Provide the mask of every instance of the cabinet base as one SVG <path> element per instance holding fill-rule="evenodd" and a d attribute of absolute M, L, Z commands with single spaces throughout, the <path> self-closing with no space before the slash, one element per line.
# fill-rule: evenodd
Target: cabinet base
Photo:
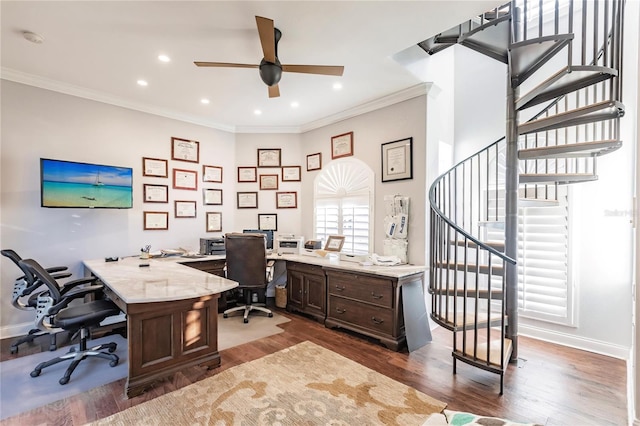
<path fill-rule="evenodd" d="M 401 349 L 406 346 L 406 336 L 402 336 L 398 338 L 395 338 L 387 336 L 383 336 L 379 334 L 370 332 L 365 329 L 348 324 L 328 318 L 326 318 L 324 322 L 325 327 L 332 329 L 342 329 L 357 333 L 378 340 L 382 345 L 391 350 L 397 352 Z"/>

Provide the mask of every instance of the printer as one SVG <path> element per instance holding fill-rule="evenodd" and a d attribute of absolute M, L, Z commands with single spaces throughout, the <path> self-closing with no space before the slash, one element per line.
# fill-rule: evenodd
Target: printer
<path fill-rule="evenodd" d="M 296 236 L 292 234 L 282 234 L 277 237 L 276 242 L 276 246 L 273 248 L 280 254 L 300 254 L 304 246 L 304 238 Z"/>
<path fill-rule="evenodd" d="M 219 237 L 217 238 L 200 238 L 200 255 L 220 255 L 224 256 L 226 253 L 225 246 L 225 242 L 224 238 Z"/>

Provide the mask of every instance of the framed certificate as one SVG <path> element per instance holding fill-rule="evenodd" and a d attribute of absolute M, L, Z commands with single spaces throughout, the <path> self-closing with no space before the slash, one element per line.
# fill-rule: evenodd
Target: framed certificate
<path fill-rule="evenodd" d="M 222 189 L 203 189 L 203 200 L 204 198 L 203 204 L 208 205 L 223 205 L 223 194 Z"/>
<path fill-rule="evenodd" d="M 344 236 L 330 235 L 325 245 L 324 250 L 327 251 L 333 251 L 337 252 L 341 251 L 342 248 L 344 243 L 345 238 Z"/>
<path fill-rule="evenodd" d="M 238 182 L 256 182 L 257 180 L 257 168 L 255 167 L 238 167 L 237 170 L 238 178 Z"/>
<path fill-rule="evenodd" d="M 143 157 L 143 176 L 157 177 L 161 177 L 165 178 L 168 177 L 168 162 L 167 160 L 151 158 Z"/>
<path fill-rule="evenodd" d="M 213 166 L 203 165 L 203 182 L 208 182 L 221 183 L 223 182 L 222 173 L 224 168 L 217 166 Z"/>
<path fill-rule="evenodd" d="M 386 143 L 381 145 L 382 171 L 382 182 L 412 179 L 412 137 L 408 138 Z"/>
<path fill-rule="evenodd" d="M 277 231 L 277 214 L 258 214 L 258 225 L 259 223 L 258 230 L 268 230 Z"/>
<path fill-rule="evenodd" d="M 297 208 L 297 192 L 276 192 L 276 208 Z"/>
<path fill-rule="evenodd" d="M 246 208 L 258 208 L 258 192 L 237 192 L 237 209 Z"/>
<path fill-rule="evenodd" d="M 173 137 L 172 138 L 172 145 L 171 150 L 172 156 L 172 160 L 185 161 L 189 162 L 198 163 L 199 161 L 199 142 Z"/>
<path fill-rule="evenodd" d="M 283 182 L 290 181 L 301 181 L 301 167 L 299 166 L 283 166 L 281 171 L 282 175 L 282 180 Z"/>
<path fill-rule="evenodd" d="M 278 174 L 268 175 L 264 174 L 266 175 L 260 175 L 260 189 L 263 190 L 277 190 L 278 188 Z"/>
<path fill-rule="evenodd" d="M 196 218 L 196 201 L 187 201 L 177 200 L 174 201 L 175 207 L 175 218 Z"/>
<path fill-rule="evenodd" d="M 349 132 L 344 134 L 338 135 L 331 138 L 332 159 L 334 159 L 353 155 L 353 132 Z"/>
<path fill-rule="evenodd" d="M 281 167 L 281 149 L 271 148 L 273 149 L 257 149 L 257 161 L 258 167 Z"/>
<path fill-rule="evenodd" d="M 321 153 L 317 153 L 313 154 L 307 155 L 307 171 L 320 170 L 322 166 L 321 160 L 322 156 L 322 154 Z"/>
<path fill-rule="evenodd" d="M 173 169 L 173 188 L 178 189 L 197 190 L 197 172 L 192 170 L 177 169 Z"/>
<path fill-rule="evenodd" d="M 168 212 L 145 211 L 143 212 L 144 220 L 144 230 L 168 230 Z"/>
<path fill-rule="evenodd" d="M 206 232 L 222 232 L 222 212 L 206 212 Z"/>
<path fill-rule="evenodd" d="M 143 197 L 145 203 L 168 203 L 168 185 L 144 184 L 143 187 Z"/>

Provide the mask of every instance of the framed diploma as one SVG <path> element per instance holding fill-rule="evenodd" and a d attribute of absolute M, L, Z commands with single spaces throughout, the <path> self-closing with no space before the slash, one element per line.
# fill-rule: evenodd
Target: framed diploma
<path fill-rule="evenodd" d="M 337 252 L 341 251 L 342 248 L 344 243 L 345 238 L 344 236 L 330 235 L 328 238 L 324 248 L 325 251 L 332 251 Z"/>
<path fill-rule="evenodd" d="M 281 171 L 282 175 L 282 180 L 283 182 L 290 181 L 301 181 L 301 167 L 299 166 L 283 166 Z"/>
<path fill-rule="evenodd" d="M 197 172 L 192 170 L 177 169 L 173 169 L 173 188 L 178 189 L 197 190 Z"/>
<path fill-rule="evenodd" d="M 206 232 L 222 232 L 222 212 L 206 212 Z"/>
<path fill-rule="evenodd" d="M 237 169 L 238 178 L 238 182 L 256 182 L 257 180 L 257 168 L 255 167 L 238 167 Z"/>
<path fill-rule="evenodd" d="M 198 163 L 199 161 L 199 142 L 173 137 L 172 138 L 172 147 L 171 151 L 172 155 L 172 160 L 185 161 L 189 162 Z"/>
<path fill-rule="evenodd" d="M 282 209 L 283 208 L 297 208 L 297 192 L 276 192 L 276 208 Z"/>
<path fill-rule="evenodd" d="M 168 162 L 167 160 L 151 158 L 143 157 L 143 176 L 157 177 L 161 177 L 165 178 L 168 177 Z"/>
<path fill-rule="evenodd" d="M 203 200 L 204 198 L 203 205 L 223 205 L 223 194 L 222 189 L 203 189 Z"/>
<path fill-rule="evenodd" d="M 353 132 L 349 132 L 344 134 L 338 135 L 331 138 L 332 159 L 334 159 L 353 155 Z"/>
<path fill-rule="evenodd" d="M 246 208 L 258 208 L 258 192 L 237 192 L 237 209 Z"/>
<path fill-rule="evenodd" d="M 322 166 L 321 159 L 321 153 L 317 153 L 313 154 L 307 155 L 307 171 L 320 170 Z"/>
<path fill-rule="evenodd" d="M 208 182 L 221 183 L 223 182 L 222 173 L 224 168 L 217 166 L 213 166 L 203 165 L 203 182 Z"/>
<path fill-rule="evenodd" d="M 281 167 L 281 149 L 257 149 L 257 161 L 258 167 Z"/>
<path fill-rule="evenodd" d="M 258 230 L 268 230 L 277 231 L 277 214 L 258 214 L 258 225 L 259 223 Z"/>
<path fill-rule="evenodd" d="M 143 197 L 145 203 L 168 203 L 168 185 L 144 184 L 143 187 Z"/>
<path fill-rule="evenodd" d="M 412 179 L 412 137 L 408 138 L 386 143 L 381 145 L 382 171 L 382 182 Z"/>
<path fill-rule="evenodd" d="M 264 174 L 266 175 L 260 175 L 260 189 L 263 190 L 277 190 L 278 188 L 278 174 L 268 175 Z"/>
<path fill-rule="evenodd" d="M 185 201 L 177 200 L 174 201 L 175 207 L 175 218 L 196 218 L 196 201 Z"/>
<path fill-rule="evenodd" d="M 145 211 L 143 212 L 144 218 L 144 230 L 168 230 L 168 212 Z"/>

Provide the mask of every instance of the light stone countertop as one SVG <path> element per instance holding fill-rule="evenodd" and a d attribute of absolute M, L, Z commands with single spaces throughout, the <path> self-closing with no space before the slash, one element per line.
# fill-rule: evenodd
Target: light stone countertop
<path fill-rule="evenodd" d="M 107 262 L 103 259 L 83 261 L 85 268 L 99 278 L 121 298 L 126 304 L 158 302 L 196 298 L 224 292 L 238 286 L 237 282 L 180 264 L 187 262 L 201 260 L 214 260 L 221 257 L 208 256 L 200 259 L 191 259 L 176 257 L 143 260 L 136 257 L 121 258 L 118 262 Z M 140 263 L 149 263 L 148 267 L 140 267 Z"/>

